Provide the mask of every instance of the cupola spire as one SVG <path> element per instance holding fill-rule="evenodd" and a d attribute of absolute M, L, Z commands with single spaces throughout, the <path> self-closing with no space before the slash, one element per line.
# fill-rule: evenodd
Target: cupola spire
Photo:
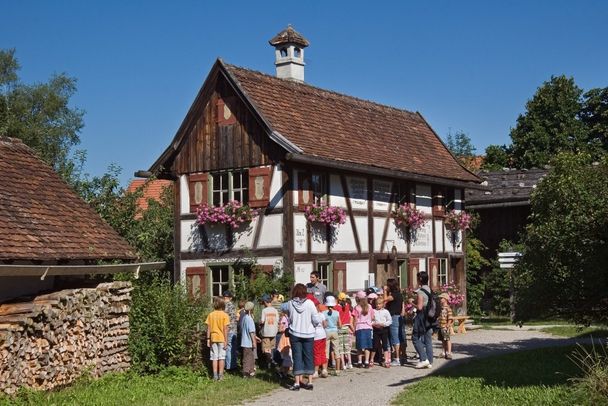
<path fill-rule="evenodd" d="M 309 42 L 289 24 L 288 27 L 279 33 L 269 41 L 269 44 L 275 47 L 275 58 L 276 74 L 278 78 L 292 80 L 300 82 L 304 82 L 304 48 L 308 46 Z"/>

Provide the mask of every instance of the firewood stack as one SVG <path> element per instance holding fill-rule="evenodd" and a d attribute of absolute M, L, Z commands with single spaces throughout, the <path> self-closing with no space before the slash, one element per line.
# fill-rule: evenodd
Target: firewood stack
<path fill-rule="evenodd" d="M 23 386 L 44 390 L 68 384 L 86 372 L 96 377 L 111 371 L 126 371 L 131 364 L 128 352 L 130 293 L 133 288 L 129 282 L 101 283 L 95 288 L 70 289 L 38 296 L 33 301 L 0 305 L 0 390 L 10 395 Z"/>

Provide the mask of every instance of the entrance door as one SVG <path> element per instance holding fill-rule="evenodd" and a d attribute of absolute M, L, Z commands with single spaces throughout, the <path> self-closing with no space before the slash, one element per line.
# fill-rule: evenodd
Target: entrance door
<path fill-rule="evenodd" d="M 391 277 L 394 277 L 391 267 L 393 262 L 389 260 L 377 260 L 376 270 L 375 277 L 375 286 L 381 288 L 386 285 L 386 281 Z"/>

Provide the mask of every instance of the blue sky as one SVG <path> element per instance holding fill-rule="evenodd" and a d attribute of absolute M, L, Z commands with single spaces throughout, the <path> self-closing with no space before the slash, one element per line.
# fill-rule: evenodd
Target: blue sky
<path fill-rule="evenodd" d="M 422 113 L 442 138 L 450 131 L 466 131 L 480 153 L 490 144 L 510 143 L 509 131 L 537 87 L 553 75 L 567 74 L 582 88 L 608 87 L 608 1 L 411 1 L 389 2 L 349 1 L 268 2 L 232 1 L 20 1 L 3 1 L 0 29 L 0 48 L 16 48 L 23 80 L 27 83 L 46 81 L 53 73 L 65 72 L 78 79 L 78 90 L 72 104 L 86 111 L 80 148 L 88 151 L 86 171 L 100 176 L 112 162 L 124 168 L 121 178 L 124 185 L 137 169 L 147 169 L 169 144 L 217 56 L 232 64 L 274 74 L 274 53 L 267 41 L 289 23 L 312 43 L 306 51 L 306 81 L 312 85 Z"/>

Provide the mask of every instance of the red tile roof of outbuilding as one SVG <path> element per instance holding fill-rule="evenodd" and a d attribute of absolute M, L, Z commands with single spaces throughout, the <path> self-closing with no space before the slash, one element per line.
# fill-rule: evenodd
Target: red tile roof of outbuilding
<path fill-rule="evenodd" d="M 143 195 L 137 200 L 137 204 L 140 211 L 145 211 L 148 207 L 148 200 L 151 199 L 158 201 L 160 201 L 162 193 L 166 187 L 171 187 L 174 183 L 168 180 L 156 179 L 147 181 L 147 179 L 133 179 L 127 187 L 127 193 L 134 193 L 141 187 L 146 185 L 143 191 Z"/>
<path fill-rule="evenodd" d="M 0 215 L 0 260 L 13 260 L 36 261 L 136 259 L 135 250 L 89 206 L 55 173 L 51 167 L 39 159 L 32 150 L 21 141 L 13 138 L 0 137 Z"/>

